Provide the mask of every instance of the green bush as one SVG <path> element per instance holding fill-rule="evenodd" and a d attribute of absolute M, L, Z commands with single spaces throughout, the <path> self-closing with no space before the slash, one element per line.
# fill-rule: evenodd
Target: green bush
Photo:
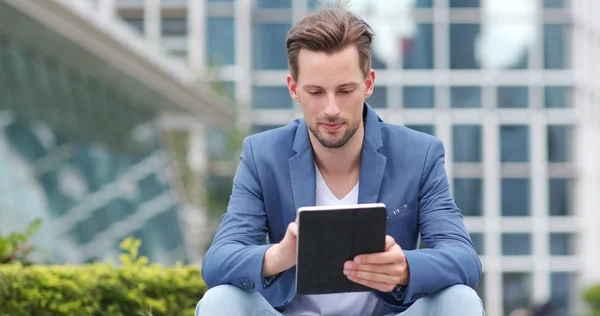
<path fill-rule="evenodd" d="M 157 265 L 147 265 L 147 258 L 137 258 L 138 241 L 127 239 L 122 243 L 122 247 L 130 252 L 121 256 L 122 266 L 97 263 L 79 266 L 47 266 L 39 265 L 25 266 L 20 263 L 0 265 L 0 316 L 60 315 L 121 315 L 125 316 L 168 315 L 193 315 L 196 304 L 206 291 L 206 287 L 203 281 L 198 267 L 186 266 L 165 267 Z"/>
<path fill-rule="evenodd" d="M 597 285 L 590 288 L 585 292 L 584 297 L 585 302 L 591 307 L 593 316 L 600 316 L 600 285 Z"/>

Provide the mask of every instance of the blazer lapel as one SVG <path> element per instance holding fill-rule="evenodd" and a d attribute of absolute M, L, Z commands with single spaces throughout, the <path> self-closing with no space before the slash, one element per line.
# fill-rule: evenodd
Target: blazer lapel
<path fill-rule="evenodd" d="M 289 161 L 290 178 L 294 204 L 294 212 L 285 212 L 284 217 L 286 223 L 296 220 L 297 209 L 304 206 L 315 206 L 316 180 L 314 158 L 313 152 L 308 137 L 308 130 L 306 124 L 302 121 L 298 127 L 294 141 L 294 149 L 296 153 Z"/>
<path fill-rule="evenodd" d="M 379 202 L 379 194 L 386 165 L 386 157 L 378 151 L 383 145 L 380 124 L 381 120 L 373 109 L 365 102 L 364 118 L 365 132 L 361 156 L 360 179 L 358 204 L 369 203 L 375 203 Z"/>
<path fill-rule="evenodd" d="M 369 203 L 375 203 L 379 202 L 379 193 L 383 178 L 387 158 L 369 146 L 364 146 L 362 150 L 361 158 L 360 177 L 358 204 Z"/>

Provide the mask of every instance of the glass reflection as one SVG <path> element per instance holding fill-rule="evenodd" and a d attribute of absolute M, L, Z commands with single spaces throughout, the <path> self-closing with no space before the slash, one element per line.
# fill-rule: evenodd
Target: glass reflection
<path fill-rule="evenodd" d="M 293 106 L 293 101 L 290 96 L 289 91 L 287 87 L 269 87 L 262 86 L 258 87 L 254 87 L 254 98 L 253 107 L 259 109 L 291 109 Z"/>
<path fill-rule="evenodd" d="M 526 178 L 503 178 L 501 181 L 501 215 L 508 217 L 522 217 L 530 215 L 530 179 Z"/>
<path fill-rule="evenodd" d="M 572 193 L 571 188 L 572 184 L 572 180 L 568 179 L 560 178 L 553 178 L 548 180 L 549 197 L 549 216 L 568 216 L 572 215 L 571 205 L 572 201 Z"/>
<path fill-rule="evenodd" d="M 525 108 L 529 107 L 529 88 L 520 86 L 504 86 L 502 87 L 498 87 L 497 92 L 497 102 L 499 108 Z"/>
<path fill-rule="evenodd" d="M 449 45 L 450 53 L 450 68 L 458 70 L 471 69 L 479 69 L 479 64 L 476 55 L 475 46 L 480 30 L 480 24 L 451 24 L 449 29 L 450 33 L 450 41 Z"/>
<path fill-rule="evenodd" d="M 531 234 L 527 233 L 502 233 L 502 255 L 513 256 L 531 255 Z"/>
<path fill-rule="evenodd" d="M 254 51 L 254 63 L 255 69 L 264 70 L 287 69 L 287 55 L 284 43 L 288 32 L 291 27 L 291 24 L 272 24 L 274 23 L 262 24 L 263 23 L 254 25 L 254 36 L 255 44 L 253 45 Z"/>
<path fill-rule="evenodd" d="M 433 69 L 434 57 L 434 46 L 433 24 L 429 23 L 417 25 L 415 34 L 412 36 L 402 40 L 403 66 L 404 69 Z"/>
<path fill-rule="evenodd" d="M 210 65 L 216 65 L 227 64 L 225 65 L 235 64 L 235 53 L 234 18 L 219 18 L 209 17 L 207 20 L 207 41 L 206 45 L 207 53 Z"/>
<path fill-rule="evenodd" d="M 544 69 L 555 70 L 564 69 L 568 68 L 566 50 L 569 44 L 567 41 L 567 27 L 562 24 L 545 24 L 543 28 L 544 43 L 543 47 L 544 51 Z"/>
<path fill-rule="evenodd" d="M 570 98 L 571 88 L 564 86 L 545 86 L 544 89 L 544 104 L 545 108 L 564 108 L 571 107 L 571 103 Z"/>
<path fill-rule="evenodd" d="M 404 86 L 403 89 L 403 104 L 405 108 L 435 108 L 435 97 L 434 92 L 435 90 L 433 86 Z"/>
<path fill-rule="evenodd" d="M 459 86 L 455 87 L 450 87 L 450 104 L 451 108 L 478 108 L 482 107 L 482 91 L 481 87 L 471 86 Z"/>
<path fill-rule="evenodd" d="M 467 163 L 482 162 L 482 149 L 481 142 L 482 130 L 481 125 L 456 125 L 452 127 L 453 141 L 453 162 Z"/>
<path fill-rule="evenodd" d="M 480 0 L 449 0 L 449 7 L 452 8 L 476 8 L 480 7 Z"/>
<path fill-rule="evenodd" d="M 531 284 L 532 278 L 531 273 L 521 272 L 508 272 L 503 274 L 502 280 L 503 296 L 503 308 L 505 315 L 508 315 L 518 308 L 527 308 L 531 306 L 531 295 L 532 291 Z"/>
<path fill-rule="evenodd" d="M 455 178 L 453 182 L 454 191 L 453 193 L 456 205 L 461 211 L 464 216 L 483 216 L 483 181 L 479 178 Z"/>

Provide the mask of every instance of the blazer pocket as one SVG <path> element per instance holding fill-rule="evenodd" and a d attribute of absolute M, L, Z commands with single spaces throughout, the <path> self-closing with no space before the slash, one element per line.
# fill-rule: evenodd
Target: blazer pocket
<path fill-rule="evenodd" d="M 398 220 L 400 218 L 405 217 L 403 216 L 409 214 L 412 209 L 412 207 L 408 204 L 403 204 L 402 206 L 395 208 L 392 210 L 388 211 L 387 218 L 388 223 L 391 222 Z"/>

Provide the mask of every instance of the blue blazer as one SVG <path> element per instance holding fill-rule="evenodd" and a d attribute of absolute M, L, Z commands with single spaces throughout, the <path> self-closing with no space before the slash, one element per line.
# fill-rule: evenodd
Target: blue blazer
<path fill-rule="evenodd" d="M 384 123 L 370 106 L 365 103 L 365 136 L 361 155 L 359 203 L 383 202 L 388 208 L 387 234 L 393 237 L 404 251 L 409 267 L 410 278 L 408 286 L 386 293 L 373 290 L 373 294 L 394 312 L 402 312 L 416 300 L 451 285 L 462 284 L 475 288 L 480 280 L 482 266 L 464 224 L 462 214 L 453 201 L 444 165 L 445 150 L 441 141 L 435 137 L 400 126 Z M 230 284 L 249 291 L 259 291 L 275 309 L 282 311 L 296 297 L 295 266 L 274 278 L 262 278 L 262 261 L 270 242 L 276 243 L 283 239 L 288 223 L 295 221 L 298 207 L 315 205 L 315 171 L 314 158 L 306 124 L 303 119 L 297 119 L 285 126 L 250 136 L 244 140 L 240 163 L 234 178 L 229 205 L 211 245 L 205 255 L 202 266 L 202 275 L 209 288 L 224 284 Z M 429 248 L 416 250 L 419 233 Z"/>

